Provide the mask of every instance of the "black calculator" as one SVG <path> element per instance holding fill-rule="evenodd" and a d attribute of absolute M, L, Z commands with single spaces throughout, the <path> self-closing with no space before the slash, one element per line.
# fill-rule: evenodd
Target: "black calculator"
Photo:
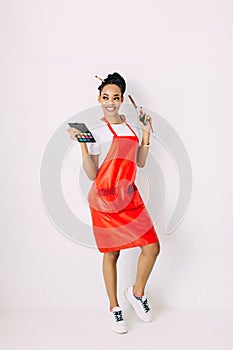
<path fill-rule="evenodd" d="M 94 137 L 91 132 L 84 123 L 68 123 L 70 127 L 75 128 L 80 131 L 80 133 L 75 135 L 78 141 L 80 142 L 84 142 L 88 143 L 92 142 L 96 142 L 95 138 Z"/>

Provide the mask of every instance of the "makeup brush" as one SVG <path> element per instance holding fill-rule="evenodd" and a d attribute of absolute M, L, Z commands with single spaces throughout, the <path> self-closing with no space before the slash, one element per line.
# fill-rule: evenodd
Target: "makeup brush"
<path fill-rule="evenodd" d="M 128 96 L 129 98 L 137 112 L 138 112 L 140 121 L 145 125 L 146 125 L 145 117 L 141 117 L 141 113 L 138 106 L 136 104 L 133 99 L 129 94 Z M 149 119 L 148 120 L 149 124 L 152 131 L 154 134 L 154 131 L 152 127 L 152 125 Z"/>

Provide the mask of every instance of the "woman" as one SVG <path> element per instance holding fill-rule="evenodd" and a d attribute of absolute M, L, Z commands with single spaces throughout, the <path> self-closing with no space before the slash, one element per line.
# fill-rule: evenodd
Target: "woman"
<path fill-rule="evenodd" d="M 94 234 L 99 251 L 103 253 L 103 274 L 110 305 L 110 313 L 112 320 L 112 329 L 118 333 L 127 333 L 127 327 L 117 297 L 117 272 L 116 265 L 121 249 L 140 246 L 141 252 L 139 256 L 135 283 L 126 290 L 124 294 L 140 319 L 145 322 L 150 322 L 152 318 L 149 303 L 144 292 L 146 284 L 160 250 L 159 240 L 149 215 L 134 181 L 136 176 L 136 167 L 144 167 L 149 150 L 151 117 L 143 112 L 142 107 L 140 111 L 147 121 L 145 126 L 138 117 L 138 122 L 142 130 L 141 142 L 136 128 L 128 124 L 124 115 L 120 115 L 118 111 L 124 100 L 123 96 L 126 88 L 125 81 L 121 75 L 115 72 L 104 79 L 99 87 L 99 93 L 98 100 L 102 107 L 104 116 L 100 120 L 100 127 L 93 132 L 97 142 L 92 144 L 80 143 L 84 169 L 88 177 L 93 181 L 88 197 L 92 219 Z M 77 141 L 76 135 L 79 131 L 73 128 L 68 129 L 72 139 Z M 110 137 L 111 143 L 107 150 L 102 147 Z"/>

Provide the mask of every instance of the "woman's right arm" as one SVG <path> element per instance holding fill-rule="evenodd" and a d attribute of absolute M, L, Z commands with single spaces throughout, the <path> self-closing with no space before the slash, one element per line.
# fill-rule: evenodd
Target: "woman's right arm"
<path fill-rule="evenodd" d="M 87 147 L 86 143 L 82 143 L 80 142 L 81 149 L 83 162 L 83 166 L 85 171 L 87 175 L 90 180 L 94 180 L 96 177 L 98 170 L 99 155 L 90 155 Z M 70 128 L 66 130 L 69 132 L 70 136 L 74 141 L 78 142 L 76 137 L 74 136 L 80 132 L 76 129 L 74 128 Z"/>
<path fill-rule="evenodd" d="M 98 167 L 99 155 L 90 155 L 88 151 L 88 149 L 86 143 L 80 143 L 81 147 L 83 162 L 83 166 L 85 171 L 87 175 L 90 180 L 94 180 L 96 177 L 98 171 Z"/>

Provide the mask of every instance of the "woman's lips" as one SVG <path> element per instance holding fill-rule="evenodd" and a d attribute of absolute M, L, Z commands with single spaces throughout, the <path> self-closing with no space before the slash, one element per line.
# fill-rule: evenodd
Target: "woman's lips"
<path fill-rule="evenodd" d="M 108 112 L 113 112 L 115 109 L 115 107 L 105 107 Z"/>

